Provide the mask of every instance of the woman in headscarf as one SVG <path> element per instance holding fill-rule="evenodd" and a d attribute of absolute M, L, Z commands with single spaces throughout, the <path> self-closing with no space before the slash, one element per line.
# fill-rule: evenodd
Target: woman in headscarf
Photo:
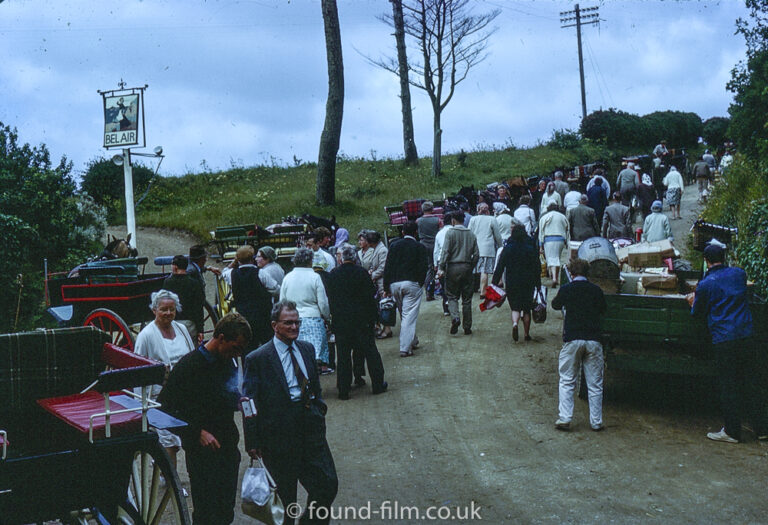
<path fill-rule="evenodd" d="M 644 221 L 642 237 L 642 241 L 647 242 L 654 242 L 667 239 L 672 240 L 673 238 L 668 217 L 662 211 L 662 202 L 657 200 L 652 203 L 651 210 L 652 212 Z"/>
<path fill-rule="evenodd" d="M 642 214 L 643 220 L 651 213 L 651 206 L 656 198 L 656 192 L 651 179 L 650 175 L 644 173 L 641 178 L 641 182 L 637 190 L 637 195 Z"/>
<path fill-rule="evenodd" d="M 338 228 L 335 233 L 335 241 L 333 246 L 330 246 L 328 250 L 335 259 L 337 254 L 337 253 L 344 244 L 348 242 L 349 238 L 349 233 L 347 229 L 343 228 Z"/>
<path fill-rule="evenodd" d="M 540 219 L 548 211 L 550 203 L 554 202 L 557 206 L 557 209 L 561 209 L 563 205 L 562 200 L 559 193 L 555 190 L 555 186 L 554 182 L 547 183 L 545 194 L 542 195 L 540 206 Z"/>

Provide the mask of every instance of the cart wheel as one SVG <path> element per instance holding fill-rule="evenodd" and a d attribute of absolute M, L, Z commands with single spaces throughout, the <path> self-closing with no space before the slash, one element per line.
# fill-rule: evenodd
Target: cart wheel
<path fill-rule="evenodd" d="M 117 346 L 133 351 L 135 340 L 130 329 L 120 316 L 110 309 L 100 308 L 89 313 L 83 322 L 83 326 L 93 326 L 102 330 L 111 335 L 112 343 Z"/>
<path fill-rule="evenodd" d="M 219 316 L 215 308 L 207 301 L 204 304 L 204 339 L 207 340 L 212 336 L 215 325 L 219 322 Z"/>
<path fill-rule="evenodd" d="M 134 456 L 126 501 L 118 507 L 118 522 L 122 524 L 135 525 L 149 525 L 163 523 L 172 523 L 176 525 L 186 525 L 191 523 L 187 506 L 176 470 L 172 466 L 168 454 L 158 443 L 158 447 L 145 451 L 137 451 Z"/>

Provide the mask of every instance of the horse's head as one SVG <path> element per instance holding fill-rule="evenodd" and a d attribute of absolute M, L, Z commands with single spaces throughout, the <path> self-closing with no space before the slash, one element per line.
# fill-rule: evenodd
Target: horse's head
<path fill-rule="evenodd" d="M 130 246 L 131 233 L 129 233 L 125 239 L 119 239 L 113 235 L 110 241 L 110 235 L 108 235 L 108 243 L 102 253 L 102 257 L 106 259 L 136 257 L 138 254 L 138 250 Z"/>

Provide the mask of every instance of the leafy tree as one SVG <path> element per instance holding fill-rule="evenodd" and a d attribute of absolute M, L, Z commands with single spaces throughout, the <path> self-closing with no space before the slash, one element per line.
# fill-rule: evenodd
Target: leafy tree
<path fill-rule="evenodd" d="M 123 167 L 115 165 L 111 159 L 95 158 L 88 163 L 86 172 L 82 177 L 80 187 L 81 191 L 87 193 L 96 203 L 106 207 L 113 216 L 117 210 L 123 209 L 124 191 L 124 171 Z M 138 195 L 146 190 L 154 175 L 152 170 L 139 164 L 135 164 L 132 169 L 134 190 L 134 194 Z"/>
<path fill-rule="evenodd" d="M 603 142 L 611 149 L 630 147 L 646 144 L 648 135 L 647 124 L 640 117 L 614 108 L 606 110 L 601 110 L 590 113 L 581 123 L 580 132 L 584 138 Z"/>
<path fill-rule="evenodd" d="M 344 88 L 343 60 L 338 13 L 336 0 L 322 0 L 321 4 L 324 24 L 328 70 L 328 96 L 326 106 L 326 118 L 320 141 L 317 175 L 316 202 L 320 205 L 331 205 L 335 203 L 335 180 L 336 158 L 339 148 L 343 114 Z"/>
<path fill-rule="evenodd" d="M 727 132 L 730 123 L 730 119 L 726 117 L 713 117 L 703 122 L 702 137 L 708 146 L 715 148 L 720 146 L 727 140 L 728 136 Z"/>
<path fill-rule="evenodd" d="M 768 131 L 766 117 L 768 113 L 768 0 L 746 0 L 746 6 L 750 11 L 749 18 L 739 18 L 736 23 L 738 32 L 744 37 L 747 48 L 746 61 L 742 61 L 733 68 L 731 81 L 727 85 L 727 89 L 734 94 L 734 101 L 729 108 L 731 121 L 728 132 L 730 138 L 735 141 L 740 150 L 751 156 L 765 155 L 768 151 Z"/>
<path fill-rule="evenodd" d="M 34 147 L 19 143 L 16 130 L 0 123 L 0 231 L 0 252 L 3 256 L 0 265 L 0 331 L 9 331 L 16 326 L 16 307 L 20 305 L 21 317 L 18 327 L 31 327 L 39 312 L 42 299 L 43 259 L 47 259 L 51 270 L 65 270 L 96 250 L 95 243 L 103 234 L 106 223 L 104 210 L 90 199 L 77 196 L 75 183 L 71 174 L 72 165 L 64 157 L 56 167 L 51 164 L 49 153 L 45 145 Z"/>

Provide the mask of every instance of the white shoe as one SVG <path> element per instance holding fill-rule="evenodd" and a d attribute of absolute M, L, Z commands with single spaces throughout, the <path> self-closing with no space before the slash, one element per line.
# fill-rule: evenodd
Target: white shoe
<path fill-rule="evenodd" d="M 708 438 L 714 441 L 717 441 L 735 444 L 740 442 L 733 438 L 726 433 L 723 427 L 718 433 L 711 432 L 707 434 L 707 438 Z"/>
<path fill-rule="evenodd" d="M 570 421 L 566 421 L 559 419 L 555 422 L 555 427 L 557 430 L 561 430 L 565 431 L 570 430 Z"/>

